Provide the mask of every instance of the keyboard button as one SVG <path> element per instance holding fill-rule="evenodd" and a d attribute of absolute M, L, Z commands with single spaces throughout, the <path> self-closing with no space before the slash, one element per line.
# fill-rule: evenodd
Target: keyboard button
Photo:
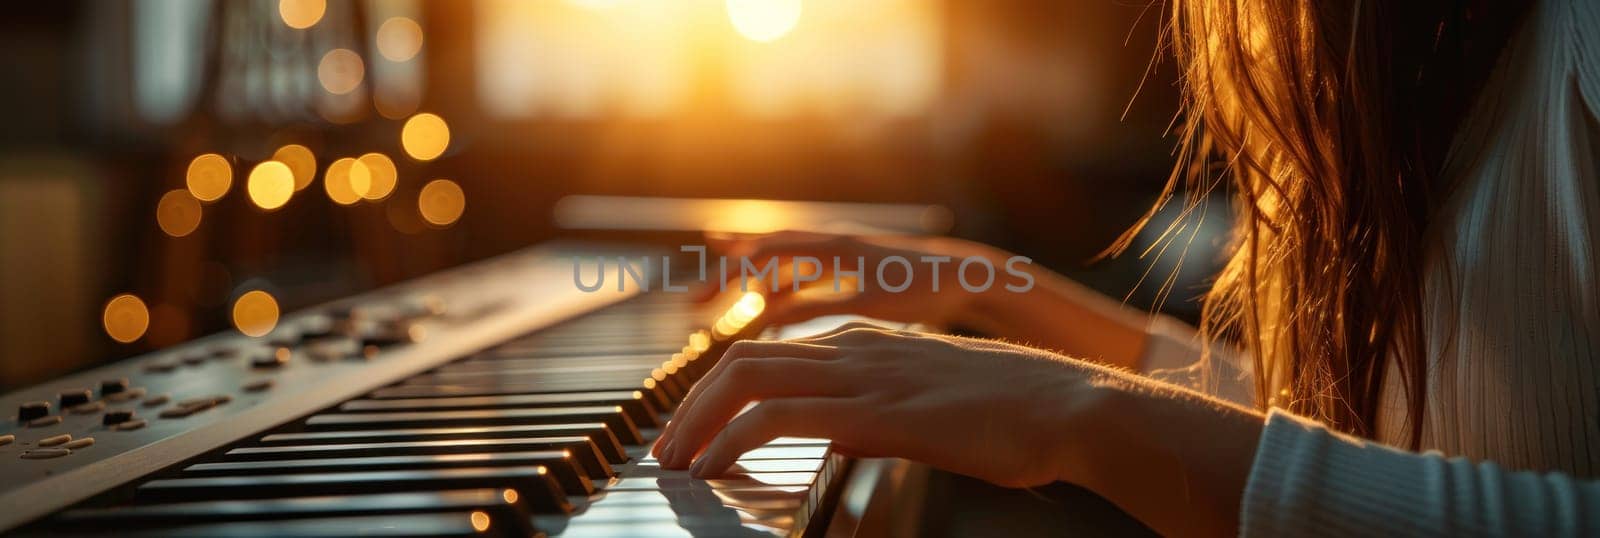
<path fill-rule="evenodd" d="M 40 439 L 37 443 L 37 445 L 43 447 L 52 447 L 64 444 L 72 440 L 72 435 L 68 434 L 62 434 Z"/>
<path fill-rule="evenodd" d="M 50 415 L 51 406 L 48 401 L 35 401 L 25 403 L 18 407 L 18 422 L 27 422 Z"/>
<path fill-rule="evenodd" d="M 110 426 L 126 422 L 133 419 L 133 412 L 130 410 L 109 410 L 102 417 L 102 425 Z"/>
<path fill-rule="evenodd" d="M 117 378 L 105 380 L 100 383 L 100 392 L 103 397 L 108 395 L 122 392 L 128 389 L 130 385 L 128 378 Z"/>
<path fill-rule="evenodd" d="M 73 389 L 64 391 L 59 394 L 59 402 L 62 408 L 67 408 L 89 402 L 92 398 L 92 392 L 88 389 Z"/>
<path fill-rule="evenodd" d="M 37 448 L 35 449 L 25 450 L 19 454 L 20 458 L 25 459 L 50 459 L 70 455 L 72 450 L 64 448 Z"/>

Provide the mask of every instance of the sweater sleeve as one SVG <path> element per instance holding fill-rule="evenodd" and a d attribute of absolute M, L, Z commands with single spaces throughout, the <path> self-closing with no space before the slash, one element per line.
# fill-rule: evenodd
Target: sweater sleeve
<path fill-rule="evenodd" d="M 1314 423 L 1274 409 L 1262 434 L 1242 504 L 1241 536 L 1600 536 L 1600 481 L 1579 481 L 1561 473 L 1509 472 L 1493 463 L 1408 452 L 1334 433 Z"/>

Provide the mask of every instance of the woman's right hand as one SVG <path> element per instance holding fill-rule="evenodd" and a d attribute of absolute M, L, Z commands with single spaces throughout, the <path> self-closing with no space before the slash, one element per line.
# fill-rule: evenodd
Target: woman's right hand
<path fill-rule="evenodd" d="M 969 257 L 982 257 L 989 260 L 998 273 L 994 286 L 999 288 L 1008 254 L 989 246 L 947 237 L 870 236 L 785 231 L 751 235 L 707 234 L 708 245 L 729 259 L 729 272 L 734 274 L 742 257 L 758 268 L 764 267 L 769 259 L 777 257 L 781 264 L 803 256 L 821 260 L 821 273 L 815 284 L 798 292 L 789 284 L 782 285 L 775 294 L 769 288 L 763 319 L 765 324 L 777 325 L 800 322 L 826 315 L 853 314 L 889 321 L 945 326 L 955 321 L 971 304 L 978 292 L 968 292 L 957 283 L 958 263 Z M 912 284 L 901 292 L 890 292 L 877 285 L 875 271 L 880 261 L 895 256 L 902 257 L 914 267 Z M 855 272 L 859 258 L 862 284 L 849 280 L 839 281 L 839 293 L 833 293 L 834 260 L 838 260 L 840 272 Z M 884 275 L 885 282 L 901 283 L 906 277 L 900 264 L 889 264 Z M 735 290 L 740 285 L 736 277 L 727 287 Z M 934 266 L 924 258 L 943 259 Z M 780 279 L 791 277 L 786 265 Z M 751 290 L 763 285 L 751 281 Z"/>

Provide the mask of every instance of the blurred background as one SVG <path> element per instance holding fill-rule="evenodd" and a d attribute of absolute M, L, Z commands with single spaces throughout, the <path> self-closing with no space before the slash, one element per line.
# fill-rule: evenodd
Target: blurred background
<path fill-rule="evenodd" d="M 748 199 L 735 217 L 761 229 L 765 200 L 916 203 L 947 208 L 951 234 L 1001 245 L 1137 305 L 1192 317 L 1201 285 L 1216 263 L 1224 220 L 1184 223 L 1184 245 L 1139 256 L 1175 216 L 1166 210 L 1129 256 L 1090 262 L 1154 202 L 1169 173 L 1174 139 L 1165 135 L 1178 107 L 1172 62 L 1156 54 L 1162 9 L 1124 0 L 132 0 L 31 2 L 8 5 L 0 25 L 0 281 L 0 388 L 13 387 L 223 330 L 260 332 L 284 312 L 571 234 L 550 218 L 557 201 L 573 194 Z"/>

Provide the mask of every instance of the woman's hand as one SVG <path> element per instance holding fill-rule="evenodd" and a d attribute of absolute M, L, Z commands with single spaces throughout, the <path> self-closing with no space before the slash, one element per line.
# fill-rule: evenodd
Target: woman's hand
<path fill-rule="evenodd" d="M 872 276 L 880 261 L 895 255 L 904 258 L 916 268 L 913 284 L 897 294 L 868 284 L 858 293 L 852 284 L 841 284 L 846 294 L 794 292 L 792 285 L 768 295 L 761 322 L 768 325 L 781 325 L 833 314 L 853 314 L 890 321 L 925 324 L 936 327 L 958 327 L 1039 347 L 1060 350 L 1081 357 L 1132 370 L 1140 370 L 1148 316 L 1044 268 L 1025 263 L 1011 265 L 1012 255 L 994 247 L 952 238 L 903 236 L 857 236 L 788 231 L 761 235 L 707 235 L 709 247 L 733 260 L 743 257 L 760 268 L 773 258 L 789 261 L 800 255 L 823 259 L 820 281 L 828 282 L 833 271 L 832 260 L 839 259 L 841 271 L 853 271 L 858 257 L 865 272 Z M 987 291 L 971 292 L 958 282 L 961 261 L 973 257 L 986 259 L 1000 273 Z M 1008 280 L 1015 270 L 1027 275 L 1026 291 L 1011 291 Z M 898 264 L 889 264 L 884 281 L 898 283 L 904 281 Z M 923 261 L 928 257 L 947 260 L 936 265 Z M 940 284 L 939 291 L 933 291 L 933 281 Z"/>
<path fill-rule="evenodd" d="M 691 474 L 700 477 L 719 475 L 745 452 L 782 436 L 827 438 L 841 453 L 908 458 L 1001 485 L 1017 487 L 1065 481 L 1082 485 L 1109 499 L 1157 531 L 1167 535 L 1232 535 L 1238 531 L 1239 506 L 1263 421 L 1261 414 L 1121 371 L 1023 346 L 1000 342 L 876 328 L 865 324 L 852 324 L 816 337 L 776 342 L 744 341 L 735 343 L 682 403 L 653 449 L 664 468 L 684 468 L 692 462 Z"/>
<path fill-rule="evenodd" d="M 1062 440 L 1093 430 L 1079 410 L 1093 407 L 1099 394 L 1092 379 L 1114 374 L 1108 370 L 1027 347 L 991 341 L 874 328 L 858 323 L 819 337 L 778 342 L 736 342 L 685 400 L 655 446 L 663 468 L 683 468 L 698 454 L 693 470 L 696 476 L 719 475 L 743 453 L 780 436 L 831 438 L 837 450 L 860 455 L 890 455 L 909 458 L 1006 486 L 1040 485 L 1061 479 L 1061 466 L 1074 460 L 1074 445 Z M 743 415 L 735 416 L 750 402 L 760 402 Z"/>
<path fill-rule="evenodd" d="M 800 255 L 821 259 L 819 282 L 829 282 L 833 272 L 833 260 L 839 260 L 841 271 L 856 271 L 858 257 L 868 281 L 881 260 L 894 256 L 903 257 L 916 268 L 913 284 L 899 293 L 891 293 L 875 285 L 864 285 L 858 293 L 854 283 L 841 283 L 841 294 L 792 292 L 792 286 L 781 286 L 779 291 L 768 296 L 762 322 L 775 325 L 799 322 L 826 315 L 855 314 L 890 321 L 930 324 L 940 326 L 956 321 L 956 317 L 974 298 L 974 293 L 963 290 L 957 282 L 958 263 L 969 257 L 987 258 L 998 271 L 1009 256 L 1000 250 L 976 243 L 944 237 L 842 235 L 793 231 L 753 235 L 707 234 L 709 247 L 733 260 L 743 257 L 759 267 L 774 257 L 787 262 Z M 905 279 L 901 266 L 890 264 L 884 280 L 897 283 Z M 924 257 L 944 259 L 936 271 L 929 269 Z M 996 278 L 995 289 L 1006 275 L 1002 271 Z M 940 283 L 940 292 L 933 291 L 932 282 Z M 791 277 L 788 271 L 782 271 L 782 279 Z"/>

